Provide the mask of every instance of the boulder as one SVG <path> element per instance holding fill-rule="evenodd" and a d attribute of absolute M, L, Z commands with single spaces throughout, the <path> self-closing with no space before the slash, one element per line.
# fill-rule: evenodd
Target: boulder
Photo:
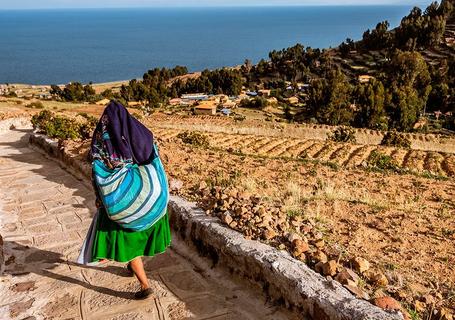
<path fill-rule="evenodd" d="M 336 275 L 337 271 L 337 267 L 338 265 L 336 261 L 334 260 L 330 260 L 322 265 L 322 271 L 323 275 L 328 276 L 332 276 Z"/>
<path fill-rule="evenodd" d="M 347 268 L 343 268 L 343 270 L 335 277 L 335 281 L 336 280 L 342 284 L 346 284 L 345 285 L 354 283 L 357 284 L 359 279 L 359 276 L 351 269 Z"/>
<path fill-rule="evenodd" d="M 351 262 L 354 269 L 355 270 L 360 273 L 364 273 L 365 271 L 369 270 L 370 266 L 370 264 L 366 259 L 359 257 L 357 257 L 353 259 L 352 258 Z"/>

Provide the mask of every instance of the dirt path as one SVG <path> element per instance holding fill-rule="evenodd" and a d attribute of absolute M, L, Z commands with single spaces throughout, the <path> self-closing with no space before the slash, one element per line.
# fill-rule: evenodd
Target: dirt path
<path fill-rule="evenodd" d="M 291 319 L 290 315 L 276 307 L 266 304 L 258 293 L 216 271 L 196 267 L 173 250 L 152 259 L 146 259 L 146 267 L 149 278 L 157 297 L 143 301 L 132 300 L 133 293 L 138 289 L 136 280 L 128 276 L 122 264 L 110 263 L 101 267 L 83 267 L 73 264 L 93 215 L 94 196 L 87 186 L 62 169 L 54 162 L 28 148 L 26 132 L 12 131 L 0 137 L 0 231 L 3 237 L 6 263 L 6 270 L 0 280 L 0 319 L 188 319 Z"/>

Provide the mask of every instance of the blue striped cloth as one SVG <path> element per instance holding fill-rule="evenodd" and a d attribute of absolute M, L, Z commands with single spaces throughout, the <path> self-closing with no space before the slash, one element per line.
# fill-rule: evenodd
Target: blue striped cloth
<path fill-rule="evenodd" d="M 140 165 L 129 163 L 120 168 L 110 169 L 100 160 L 95 160 L 92 165 L 95 184 L 98 190 L 99 195 L 103 203 L 109 218 L 119 224 L 124 228 L 136 231 L 142 231 L 148 229 L 161 218 L 165 215 L 169 198 L 169 190 L 166 175 L 161 161 L 159 157 L 156 145 L 154 145 L 156 157 L 150 164 L 144 165 Z"/>

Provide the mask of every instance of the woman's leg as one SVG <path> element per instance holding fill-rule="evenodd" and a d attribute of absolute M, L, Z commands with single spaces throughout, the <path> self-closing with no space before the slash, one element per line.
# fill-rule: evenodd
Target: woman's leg
<path fill-rule="evenodd" d="M 146 289 L 150 287 L 147 276 L 144 269 L 143 263 L 141 257 L 138 257 L 129 262 L 133 271 L 140 283 L 141 287 L 142 290 Z"/>

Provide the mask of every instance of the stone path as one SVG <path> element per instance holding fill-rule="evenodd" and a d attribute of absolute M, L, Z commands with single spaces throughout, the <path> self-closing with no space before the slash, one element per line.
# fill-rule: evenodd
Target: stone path
<path fill-rule="evenodd" d="M 212 270 L 196 267 L 172 250 L 151 259 L 145 259 L 146 270 L 157 298 L 140 301 L 132 300 L 133 294 L 138 288 L 137 281 L 126 273 L 123 265 L 111 262 L 101 267 L 84 267 L 74 264 L 93 213 L 94 196 L 87 184 L 76 179 L 52 161 L 28 147 L 27 132 L 11 131 L 0 136 L 0 233 L 3 237 L 6 265 L 4 275 L 0 277 L 0 319 L 161 319 L 292 319 L 291 315 L 279 308 L 268 305 L 257 291 Z"/>

